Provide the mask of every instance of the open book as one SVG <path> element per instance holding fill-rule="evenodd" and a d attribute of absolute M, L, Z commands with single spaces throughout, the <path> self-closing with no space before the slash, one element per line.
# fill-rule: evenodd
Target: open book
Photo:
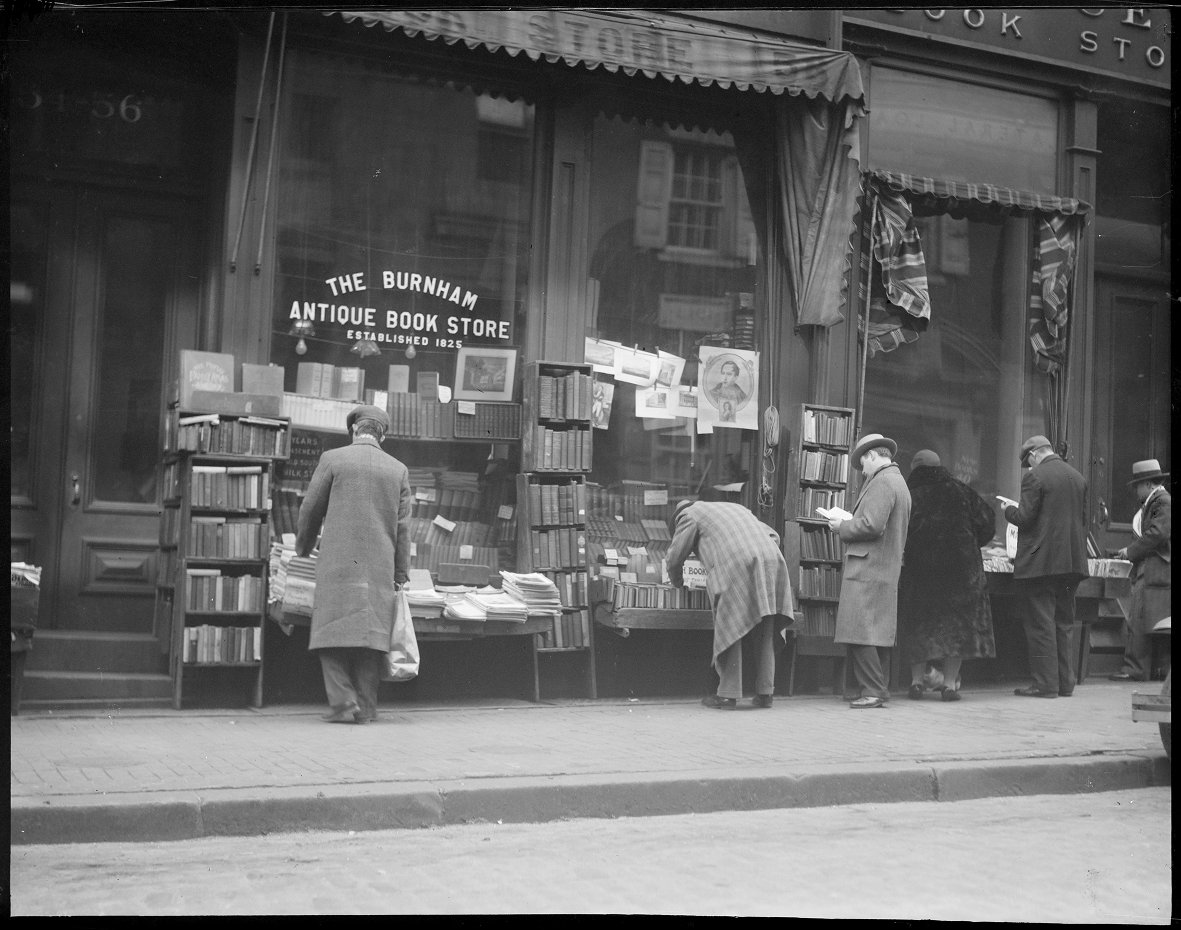
<path fill-rule="evenodd" d="M 853 517 L 851 513 L 839 507 L 828 508 L 822 507 L 817 507 L 815 511 L 826 519 L 834 519 L 849 520 Z"/>

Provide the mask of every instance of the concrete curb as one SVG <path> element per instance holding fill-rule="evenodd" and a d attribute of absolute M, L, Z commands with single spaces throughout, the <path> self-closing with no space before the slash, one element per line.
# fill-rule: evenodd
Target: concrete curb
<path fill-rule="evenodd" d="M 421 828 L 479 822 L 542 822 L 579 818 L 608 818 L 914 801 L 955 801 L 975 798 L 1112 791 L 1171 785 L 1171 768 L 1164 754 L 1107 754 L 1090 756 L 953 762 L 877 764 L 855 767 L 808 766 L 787 773 L 780 767 L 756 767 L 735 775 L 720 775 L 715 771 L 608 775 L 494 778 L 471 781 L 334 786 L 309 793 L 307 788 L 234 789 L 208 794 L 181 791 L 104 796 L 100 804 L 91 796 L 13 799 L 10 814 L 11 845 L 158 841 L 293 832 Z"/>

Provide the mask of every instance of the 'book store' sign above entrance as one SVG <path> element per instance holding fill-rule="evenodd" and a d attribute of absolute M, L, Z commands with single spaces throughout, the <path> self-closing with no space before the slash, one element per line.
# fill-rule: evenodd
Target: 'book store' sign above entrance
<path fill-rule="evenodd" d="M 445 279 L 415 272 L 382 270 L 370 281 L 366 272 L 356 272 L 329 277 L 325 282 L 330 293 L 323 300 L 293 299 L 288 314 L 289 321 L 307 320 L 316 325 L 340 326 L 344 340 L 371 339 L 378 343 L 460 349 L 468 340 L 477 339 L 484 343 L 511 341 L 512 322 L 478 315 L 478 294 Z M 374 307 L 366 304 L 379 302 L 373 295 L 394 294 L 410 297 L 410 309 L 392 306 Z M 415 295 L 422 295 L 433 299 L 421 302 Z"/>

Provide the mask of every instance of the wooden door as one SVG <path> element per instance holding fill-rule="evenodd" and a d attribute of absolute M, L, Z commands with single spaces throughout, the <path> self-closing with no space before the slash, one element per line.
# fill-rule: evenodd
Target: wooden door
<path fill-rule="evenodd" d="M 12 193 L 12 369 L 12 554 L 43 567 L 39 624 L 44 628 L 151 633 L 159 514 L 158 467 L 164 391 L 181 324 L 190 345 L 195 316 L 193 250 L 183 219 L 192 209 L 182 198 L 103 191 L 81 186 L 39 187 L 15 184 Z"/>
<path fill-rule="evenodd" d="M 1128 485 L 1133 461 L 1156 457 L 1167 471 L 1170 467 L 1170 422 L 1171 352 L 1169 306 L 1166 286 L 1137 279 L 1103 276 L 1096 280 L 1096 370 L 1092 453 L 1088 478 L 1092 503 L 1089 527 L 1105 550 L 1124 546 L 1131 540 L 1131 522 L 1138 505 L 1134 492 Z"/>

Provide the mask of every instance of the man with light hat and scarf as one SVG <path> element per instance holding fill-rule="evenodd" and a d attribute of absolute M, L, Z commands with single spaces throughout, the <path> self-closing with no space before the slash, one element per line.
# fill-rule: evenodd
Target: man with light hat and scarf
<path fill-rule="evenodd" d="M 309 649 L 318 651 L 330 710 L 324 719 L 333 723 L 365 723 L 377 719 L 377 696 L 384 658 L 390 647 L 396 587 L 407 582 L 410 556 L 409 523 L 412 501 L 407 467 L 379 447 L 390 424 L 385 409 L 363 404 L 350 412 L 345 420 L 352 444 L 323 453 L 311 478 L 299 513 L 296 549 L 299 556 L 309 556 L 319 539 L 315 595 Z"/>
<path fill-rule="evenodd" d="M 1150 680 L 1152 651 L 1150 634 L 1156 622 L 1171 615 L 1171 496 L 1164 486 L 1168 473 L 1162 471 L 1157 459 L 1149 459 L 1133 463 L 1131 483 L 1141 505 L 1133 519 L 1133 542 L 1116 553 L 1116 557 L 1133 562 L 1132 574 L 1133 582 L 1131 606 L 1127 623 L 1128 637 L 1121 670 L 1109 677 L 1113 680 L 1130 680 L 1145 681 Z"/>
<path fill-rule="evenodd" d="M 864 473 L 864 481 L 849 519 L 829 518 L 829 524 L 844 544 L 843 572 L 836 621 L 835 642 L 846 644 L 847 658 L 860 693 L 846 696 L 852 709 L 883 708 L 889 700 L 888 682 L 879 649 L 893 647 L 896 640 L 899 579 L 910 517 L 911 497 L 907 484 L 893 458 L 897 451 L 896 441 L 873 432 L 858 439 L 849 460 Z"/>
<path fill-rule="evenodd" d="M 703 699 L 704 706 L 719 709 L 734 709 L 743 693 L 742 651 L 744 639 L 753 639 L 758 649 L 753 707 L 771 708 L 775 673 L 775 653 L 784 641 L 786 628 L 794 622 L 794 606 L 787 564 L 780 550 L 778 534 L 741 504 L 707 499 L 708 492 L 699 500 L 681 500 L 675 508 L 671 542 L 666 556 L 669 578 L 675 587 L 684 587 L 683 566 L 690 554 L 695 552 L 706 570 L 706 585 L 714 615 L 712 662 L 719 676 L 718 692 Z"/>

